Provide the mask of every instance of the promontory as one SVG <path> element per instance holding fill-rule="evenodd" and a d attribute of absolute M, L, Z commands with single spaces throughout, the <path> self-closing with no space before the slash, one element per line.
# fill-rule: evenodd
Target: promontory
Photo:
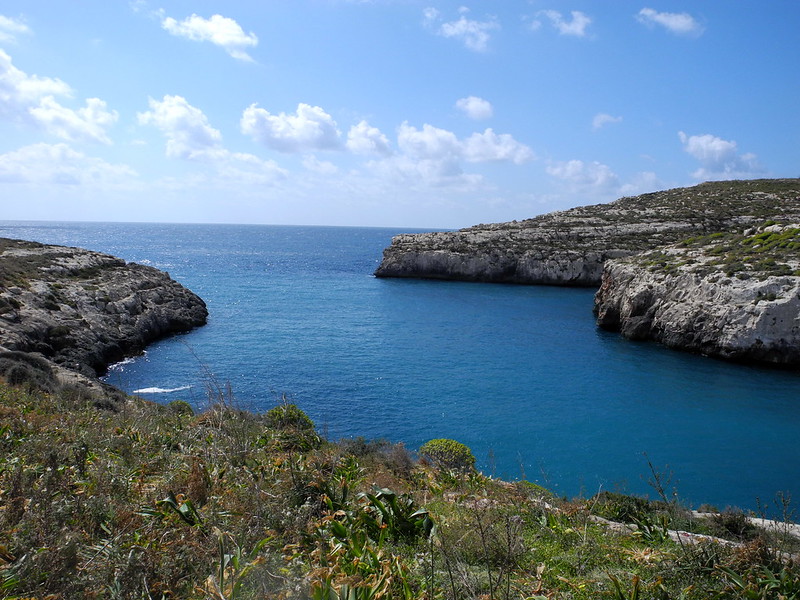
<path fill-rule="evenodd" d="M 110 364 L 141 352 L 149 343 L 171 334 L 187 331 L 206 322 L 208 312 L 202 299 L 157 269 L 88 250 L 0 238 L 0 372 L 13 383 L 15 379 L 36 378 L 41 386 L 74 385 L 91 395 L 109 395 L 110 390 L 101 386 L 95 377 L 103 374 Z"/>

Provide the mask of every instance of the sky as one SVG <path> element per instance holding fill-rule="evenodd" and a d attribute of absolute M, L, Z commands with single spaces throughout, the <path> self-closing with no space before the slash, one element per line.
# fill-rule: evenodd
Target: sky
<path fill-rule="evenodd" d="M 378 226 L 417 228 L 450 228 L 527 218 L 552 211 L 710 180 L 800 176 L 800 3 L 796 0 L 655 0 L 483 0 L 464 3 L 428 0 L 132 0 L 3 0 L 0 4 L 0 219 Z"/>

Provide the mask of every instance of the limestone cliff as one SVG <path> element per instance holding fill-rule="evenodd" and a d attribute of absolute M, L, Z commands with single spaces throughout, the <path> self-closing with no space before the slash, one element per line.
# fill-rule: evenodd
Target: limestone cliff
<path fill-rule="evenodd" d="M 48 361 L 62 380 L 70 379 L 94 386 L 86 381 L 103 373 L 109 364 L 140 352 L 150 343 L 162 337 L 204 324 L 208 313 L 201 299 L 159 270 L 92 251 L 0 238 L 0 351 L 4 352 L 0 357 L 7 361 L 20 357 L 24 353 L 35 353 Z M 33 360 L 25 364 L 35 367 L 44 363 Z"/>
<path fill-rule="evenodd" d="M 475 226 L 457 231 L 398 235 L 384 252 L 383 259 L 375 273 L 376 277 L 404 277 L 511 283 L 595 286 L 600 284 L 604 262 L 675 242 L 692 235 L 749 226 L 772 218 L 800 220 L 800 179 L 714 182 L 622 199 L 608 204 L 580 207 L 521 221 Z"/>
<path fill-rule="evenodd" d="M 670 347 L 728 359 L 755 361 L 787 366 L 800 366 L 800 224 L 770 224 L 742 232 L 719 233 L 690 239 L 681 244 L 606 263 L 600 288 L 595 297 L 595 311 L 599 326 L 620 332 L 628 338 L 656 340 Z"/>

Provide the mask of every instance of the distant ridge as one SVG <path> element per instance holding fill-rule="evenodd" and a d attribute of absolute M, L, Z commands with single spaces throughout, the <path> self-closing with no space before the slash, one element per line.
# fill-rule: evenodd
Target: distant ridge
<path fill-rule="evenodd" d="M 689 236 L 755 225 L 768 219 L 785 220 L 800 220 L 800 179 L 763 179 L 759 180 L 710 182 L 687 188 L 680 188 L 623 198 L 611 203 L 580 207 L 547 214 L 521 221 L 478 225 L 457 231 L 398 235 L 384 251 L 383 260 L 374 274 L 378 277 L 403 277 L 508 283 L 580 286 L 596 286 L 600 285 L 603 262 L 676 242 Z"/>

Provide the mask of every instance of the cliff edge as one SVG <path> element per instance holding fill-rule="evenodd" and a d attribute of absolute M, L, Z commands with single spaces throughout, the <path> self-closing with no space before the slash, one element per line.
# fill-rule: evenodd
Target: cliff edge
<path fill-rule="evenodd" d="M 94 377 L 104 373 L 108 365 L 140 352 L 151 342 L 168 335 L 189 330 L 205 323 L 208 313 L 204 301 L 159 270 L 93 251 L 0 238 L 0 371 L 34 370 L 45 381 L 57 380 L 90 388 L 95 392 L 101 387 Z"/>
<path fill-rule="evenodd" d="M 659 246 L 671 244 L 694 235 L 750 226 L 769 219 L 800 220 L 800 180 L 794 179 L 710 182 L 687 188 L 682 188 L 623 198 L 608 204 L 581 207 L 539 216 L 528 220 L 475 226 L 457 231 L 397 235 L 384 251 L 383 260 L 375 272 L 376 277 L 402 277 L 527 284 L 544 284 L 574 286 L 599 286 L 606 260 L 633 255 Z"/>
<path fill-rule="evenodd" d="M 677 245 L 606 263 L 600 288 L 595 297 L 595 312 L 599 326 L 620 332 L 630 339 L 659 341 L 669 347 L 727 359 L 753 361 L 784 366 L 800 366 L 800 223 L 769 223 L 741 232 L 717 233 L 688 239 Z"/>

